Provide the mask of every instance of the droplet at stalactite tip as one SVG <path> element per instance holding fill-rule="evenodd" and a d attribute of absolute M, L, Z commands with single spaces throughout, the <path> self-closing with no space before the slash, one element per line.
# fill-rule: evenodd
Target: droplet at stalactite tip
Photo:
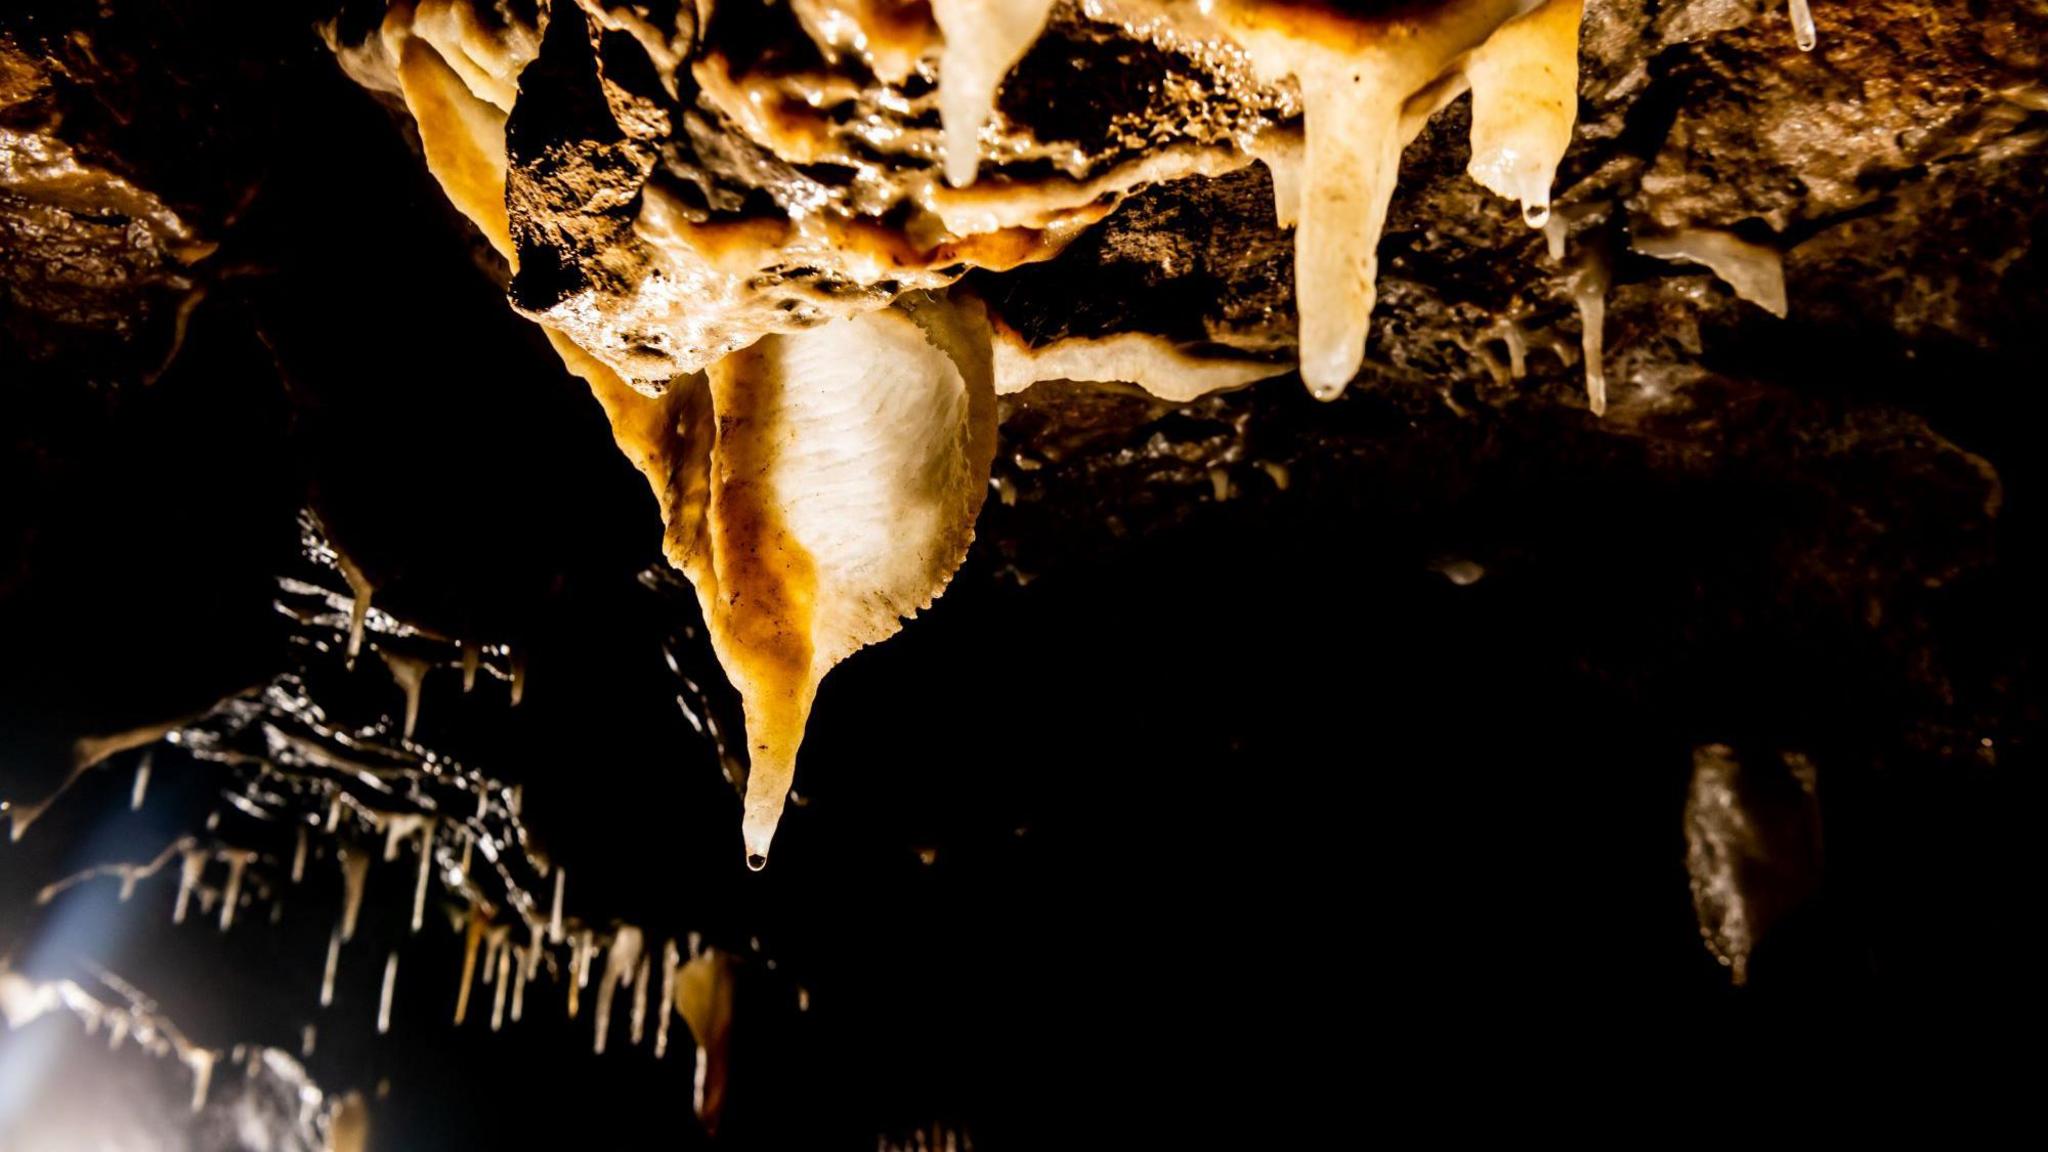
<path fill-rule="evenodd" d="M 1789 15 L 1794 31 L 1796 46 L 1803 52 L 1811 52 L 1817 45 L 1817 30 L 1808 0 L 1789 0 Z"/>

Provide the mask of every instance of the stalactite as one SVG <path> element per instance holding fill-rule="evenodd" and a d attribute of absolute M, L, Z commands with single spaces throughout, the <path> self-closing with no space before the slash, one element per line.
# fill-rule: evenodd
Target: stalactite
<path fill-rule="evenodd" d="M 352 846 L 343 845 L 338 851 L 337 856 L 342 871 L 344 884 L 343 903 L 340 924 L 340 939 L 344 942 L 353 939 L 360 913 L 370 861 L 368 855 Z"/>
<path fill-rule="evenodd" d="M 343 940 L 341 929 L 338 927 L 331 933 L 325 962 L 319 1000 L 320 1006 L 324 1008 L 332 1004 L 340 950 Z"/>
<path fill-rule="evenodd" d="M 256 854 L 245 850 L 227 849 L 220 854 L 227 864 L 227 876 L 224 886 L 219 924 L 220 930 L 224 932 L 232 927 L 240 900 L 243 875 L 246 865 L 256 858 Z"/>
<path fill-rule="evenodd" d="M 1788 10 L 1795 34 L 1795 42 L 1801 52 L 1810 52 L 1817 46 L 1817 32 L 1808 0 L 1789 0 Z"/>
<path fill-rule="evenodd" d="M 978 160 L 978 134 L 994 110 L 997 91 L 1004 77 L 1039 34 L 1052 7 L 1052 0 L 932 0 L 932 13 L 946 41 L 939 66 L 939 107 L 944 128 L 946 177 L 953 186 L 963 187 L 974 182 Z"/>
<path fill-rule="evenodd" d="M 611 1022 L 614 992 L 632 978 L 641 955 L 643 938 L 640 929 L 630 925 L 620 925 L 614 932 L 606 957 L 604 969 L 598 979 L 593 1052 L 601 1055 L 605 1051 Z M 585 972 L 587 976 L 589 961 L 585 960 Z"/>
<path fill-rule="evenodd" d="M 394 950 L 389 954 L 385 968 L 379 1001 L 377 1020 L 377 1034 L 383 1035 L 388 1033 L 391 1025 L 392 1008 L 395 986 L 398 970 L 398 953 Z"/>

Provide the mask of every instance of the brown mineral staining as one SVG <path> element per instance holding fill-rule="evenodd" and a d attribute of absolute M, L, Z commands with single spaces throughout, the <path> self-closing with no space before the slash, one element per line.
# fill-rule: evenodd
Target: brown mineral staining
<path fill-rule="evenodd" d="M 819 679 L 851 651 L 888 636 L 939 593 L 960 561 L 987 486 L 995 393 L 1054 377 L 1133 381 L 1181 402 L 1275 374 L 1273 364 L 1204 353 L 1139 331 L 1051 343 L 1001 337 L 967 294 L 879 312 L 908 293 L 946 287 L 972 267 L 992 274 L 1051 259 L 1138 188 L 1244 168 L 1253 135 L 1275 176 L 1281 220 L 1299 219 L 1295 267 L 1304 378 L 1319 397 L 1335 396 L 1358 370 L 1375 293 L 1378 242 L 1406 143 L 1470 79 L 1475 91 L 1473 173 L 1541 219 L 1572 119 L 1579 0 L 1531 5 L 1492 0 L 1361 10 L 1226 4 L 1213 24 L 1186 4 L 1159 7 L 1160 20 L 1128 21 L 1113 8 L 1092 35 L 1126 34 L 1177 60 L 1191 106 L 1210 88 L 1240 117 L 1233 137 L 1194 117 L 1187 132 L 1055 155 L 1027 122 L 999 116 L 993 152 L 981 145 L 1000 90 L 1041 35 L 1081 45 L 1072 13 L 1049 27 L 1052 3 L 1024 0 L 971 12 L 948 1 L 930 8 L 936 41 L 916 29 L 924 13 L 870 4 L 799 4 L 794 15 L 825 56 L 825 71 L 797 56 L 730 54 L 729 26 L 619 27 L 577 8 L 558 12 L 544 36 L 514 29 L 479 35 L 445 6 L 393 11 L 351 67 L 374 84 L 387 68 L 419 128 L 429 169 L 515 271 L 512 295 L 604 405 L 621 448 L 648 479 L 663 509 L 668 556 L 696 585 L 716 651 L 745 702 L 752 764 L 744 825 L 750 863 L 765 862 Z M 937 93 L 913 92 L 897 51 L 914 42 Z M 1271 118 L 1294 108 L 1291 86 L 1305 108 L 1305 146 Z M 657 83 L 607 63 L 610 51 L 645 55 Z M 1271 95 L 1246 96 L 1245 54 Z M 508 112 L 502 83 L 531 49 Z M 910 144 L 937 111 L 944 140 Z"/>

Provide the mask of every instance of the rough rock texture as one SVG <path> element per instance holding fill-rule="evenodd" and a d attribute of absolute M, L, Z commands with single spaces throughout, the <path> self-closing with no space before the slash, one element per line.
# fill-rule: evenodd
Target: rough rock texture
<path fill-rule="evenodd" d="M 731 841 L 734 766 L 702 729 L 732 720 L 682 590 L 655 576 L 659 520 L 583 389 L 509 308 L 392 118 L 339 73 L 305 12 L 246 17 L 118 2 L 33 5 L 0 13 L 0 406 L 0 626 L 7 749 L 0 799 L 43 796 L 67 774 L 71 741 L 177 717 L 299 669 L 333 714 L 389 735 L 404 701 L 379 660 L 344 668 L 337 626 L 278 618 L 276 576 L 299 570 L 301 505 L 363 570 L 389 620 L 524 653 L 529 696 L 512 711 L 497 680 L 459 697 L 453 668 L 430 672 L 418 741 L 523 786 L 529 825 L 606 916 L 656 905 L 740 949 L 753 935 L 818 1007 L 763 1006 L 735 1073 L 729 1133 L 765 1146 L 867 1146 L 937 1120 L 1033 1148 L 1130 1101 L 1130 1053 L 1195 1078 L 1230 1064 L 1212 1100 L 1352 1099 L 1348 1070 L 1215 1058 L 1217 970 L 1229 966 L 1231 1052 L 1295 1053 L 1301 1022 L 1336 1021 L 1322 1041 L 1469 1045 L 1530 1005 L 1664 1004 L 1696 1054 L 1794 1028 L 1801 1059 L 1831 1038 L 1907 1037 L 1919 999 L 1982 1000 L 1994 1019 L 2037 993 L 2025 932 L 2040 775 L 2043 489 L 2035 386 L 2048 353 L 2042 3 L 1816 2 L 1820 46 L 1800 55 L 1781 3 L 1592 1 L 1585 30 L 1580 128 L 1557 189 L 1565 258 L 1465 176 L 1465 110 L 1450 107 L 1410 150 L 1389 226 L 1366 377 L 1337 405 L 1316 404 L 1289 378 L 1176 407 L 1127 389 L 1048 383 L 1006 400 L 995 482 L 968 565 L 937 610 L 822 692 L 780 871 L 749 888 Z M 1051 261 L 969 281 L 1032 337 L 1141 329 L 1283 356 L 1293 340 L 1289 234 L 1272 223 L 1268 177 L 1258 168 L 1139 190 Z M 321 1083 L 366 1085 L 401 1060 L 387 1122 L 432 1147 L 459 1133 L 533 1134 L 527 1116 L 455 1118 L 405 1084 L 470 1059 L 517 1093 L 560 1090 L 540 1069 L 584 1033 L 515 1033 L 493 1050 L 423 1023 L 396 1056 L 367 1040 L 373 963 L 321 1033 Z M 329 920 L 279 936 L 139 935 L 199 1003 L 225 948 L 235 971 L 289 974 L 251 1010 L 278 1044 L 295 1044 Z M 127 798 L 128 759 L 83 780 L 0 868 L 8 952 L 48 925 L 28 903 Z M 678 180 L 704 163 L 630 145 L 569 98 L 513 113 L 537 208 L 564 165 Z M 1634 254 L 1635 233 L 1724 228 L 1783 252 L 1791 315 L 1777 321 L 1701 269 Z M 1572 276 L 1594 252 L 1607 262 L 1607 415 L 1587 413 Z M 225 811 L 226 826 L 280 858 L 289 842 L 222 807 L 217 779 L 193 772 L 163 828 L 120 825 L 119 855 Z M 534 270 L 599 279 L 609 235 L 602 214 L 523 238 Z M 595 1064 L 571 1075 L 583 1091 L 675 1099 L 677 1066 Z M 1006 91 L 1004 114 L 1072 122 L 1078 83 Z M 1150 73 L 1130 45 L 1105 45 L 1084 73 L 1107 89 Z M 1205 1130 L 1216 1117 L 1176 1095 L 1147 1115 Z M 68 154 L 93 176 L 49 181 L 19 158 Z M 437 934 L 406 972 L 452 972 L 453 939 Z M 1313 811 L 1277 800 L 1279 776 L 1316 782 Z M 1703 788 L 1700 767 L 1740 765 L 1731 789 Z M 511 291 L 536 311 L 560 288 L 534 280 Z"/>
<path fill-rule="evenodd" d="M 878 307 L 906 289 L 942 287 L 970 265 L 1006 266 L 1056 246 L 1131 181 L 1118 171 L 1170 152 L 1228 151 L 1271 118 L 1291 111 L 1288 95 L 1255 84 L 1243 59 L 1150 25 L 1130 35 L 1063 5 L 1003 89 L 999 141 L 982 174 L 982 190 L 1013 184 L 1047 192 L 1045 206 L 1018 209 L 940 188 L 940 123 L 930 68 L 886 85 L 858 60 L 827 61 L 790 4 L 718 4 L 702 28 L 690 6 L 665 5 L 636 15 L 593 2 L 550 22 L 510 110 L 508 203 L 518 266 L 510 298 L 522 312 L 559 330 L 649 392 L 768 331 L 800 330 L 861 307 Z M 717 228 L 715 236 L 669 237 L 669 247 L 635 222 L 671 218 Z M 1004 212 L 999 227 L 973 221 L 991 209 Z"/>
<path fill-rule="evenodd" d="M 281 77 L 283 45 L 248 54 L 223 39 L 210 16 L 175 5 L 125 5 L 102 12 L 67 0 L 29 0 L 11 6 L 0 35 L 0 226 L 7 262 L 6 352 L 32 363 L 63 357 L 66 379 L 84 374 L 103 387 L 152 377 L 167 364 L 208 281 L 225 271 L 211 258 L 223 232 L 250 201 L 265 160 L 253 141 L 282 127 L 263 93 Z M 271 31 L 292 21 L 277 12 Z"/>

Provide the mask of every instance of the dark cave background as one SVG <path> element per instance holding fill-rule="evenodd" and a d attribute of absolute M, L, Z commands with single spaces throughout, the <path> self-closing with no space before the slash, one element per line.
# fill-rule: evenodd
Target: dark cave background
<path fill-rule="evenodd" d="M 586 916 L 612 914 L 707 936 L 755 958 L 741 986 L 722 1145 L 755 1148 L 858 1148 L 943 1123 L 990 1150 L 1290 1137 L 1450 1106 L 1445 1131 L 1486 1124 L 1526 1091 L 1569 1103 L 1636 1084 L 1738 1104 L 1841 1078 L 1870 1086 L 2026 1035 L 2036 1019 L 2042 498 L 2037 432 L 2045 282 L 2029 240 L 1997 341 L 1904 340 L 1800 290 L 1788 324 L 1751 316 L 1712 330 L 1713 440 L 1653 424 L 1602 425 L 1557 386 L 1457 413 L 1425 391 L 1364 386 L 1326 407 L 1284 379 L 1179 411 L 1080 389 L 1013 403 L 998 464 L 1017 501 L 989 500 L 970 561 L 930 612 L 827 678 L 771 868 L 748 874 L 715 749 L 679 716 L 661 644 L 691 626 L 689 596 L 639 575 L 659 563 L 657 511 L 587 395 L 504 300 L 392 117 L 339 75 L 301 13 L 281 7 L 234 23 L 124 5 L 101 42 L 170 61 L 128 76 L 152 119 L 95 126 L 169 198 L 230 221 L 177 355 L 150 385 L 133 378 L 163 342 L 7 328 L 0 575 L 0 795 L 34 799 L 60 782 L 68 741 L 195 711 L 292 661 L 272 582 L 301 563 L 296 515 L 307 504 L 381 582 L 377 607 L 525 653 L 526 702 L 429 677 L 419 736 L 512 780 Z M 702 1143 L 689 1109 L 689 1062 L 620 1045 L 599 1059 L 546 980 L 505 1034 L 449 1027 L 460 942 L 438 928 L 400 943 L 410 868 L 379 865 L 333 1008 L 314 1004 L 333 892 L 219 934 L 202 918 L 173 929 L 161 878 L 121 907 L 104 881 L 37 910 L 38 887 L 87 864 L 140 857 L 217 806 L 216 770 L 159 747 L 149 805 L 125 811 L 134 752 L 89 773 L 20 843 L 0 844 L 0 950 L 22 963 L 67 922 L 105 922 L 92 958 L 144 985 L 193 1036 L 296 1046 L 301 1023 L 321 1025 L 313 1076 L 331 1087 L 391 1085 L 373 1108 L 373 1148 L 456 1148 L 563 1138 L 585 1146 Z M 1684 813 L 1695 748 L 1712 743 L 1763 771 L 1791 752 L 1817 765 L 1817 849 L 1776 878 L 1784 901 L 1738 990 L 1703 945 L 1687 881 Z M 325 680 L 330 708 L 388 714 L 400 698 L 381 665 Z M 404 951 L 394 1034 L 374 1036 L 377 959 Z M 0 24 L 24 39 L 77 12 L 33 3 Z M 87 1043 L 64 1057 L 78 1078 L 111 1076 Z M 692 676 L 718 683 L 700 639 L 684 641 Z M 1996 469 L 1995 515 L 1982 472 L 1928 430 Z M 1442 574 L 1458 559 L 1485 567 L 1469 587 Z M 2035 154 L 2004 188 L 2047 175 Z M 1284 491 L 1255 461 L 1286 463 Z"/>

